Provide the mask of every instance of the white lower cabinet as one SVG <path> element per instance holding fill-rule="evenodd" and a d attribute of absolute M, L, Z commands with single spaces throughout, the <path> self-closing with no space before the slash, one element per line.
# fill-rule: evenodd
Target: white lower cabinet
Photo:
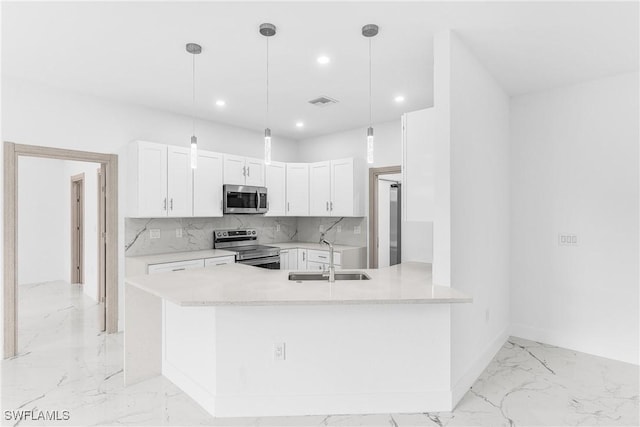
<path fill-rule="evenodd" d="M 235 263 L 235 256 L 231 255 L 227 256 L 208 258 L 204 260 L 204 265 L 205 267 L 221 265 L 227 264 L 231 264 Z"/>
<path fill-rule="evenodd" d="M 188 270 L 200 268 L 204 268 L 204 260 L 201 259 L 197 260 L 192 260 L 175 262 L 155 264 L 148 265 L 148 274 L 152 274 L 168 272 L 172 272 Z"/>
<path fill-rule="evenodd" d="M 308 269 L 307 262 L 308 260 L 307 249 L 297 249 L 297 268 L 300 270 L 306 270 Z"/>
<path fill-rule="evenodd" d="M 298 249 L 289 249 L 285 250 L 280 250 L 280 270 L 292 270 L 301 269 L 298 265 Z"/>

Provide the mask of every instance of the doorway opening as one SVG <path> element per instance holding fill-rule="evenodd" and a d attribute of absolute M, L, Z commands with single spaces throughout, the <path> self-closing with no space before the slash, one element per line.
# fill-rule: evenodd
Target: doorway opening
<path fill-rule="evenodd" d="M 70 284 L 84 284 L 84 223 L 85 225 L 84 216 L 85 212 L 84 207 L 84 172 L 71 177 L 71 188 L 70 192 L 71 208 L 70 212 L 71 224 L 70 228 L 71 232 L 71 261 Z"/>
<path fill-rule="evenodd" d="M 394 265 L 402 261 L 401 245 L 401 205 L 401 166 L 387 166 L 389 167 L 369 168 L 369 268 L 376 268 L 384 266 Z"/>
<path fill-rule="evenodd" d="M 79 176 L 76 171 L 71 178 L 71 187 L 69 192 L 69 174 L 65 186 L 70 201 L 71 213 L 68 205 L 63 203 L 62 211 L 76 218 L 74 222 L 67 220 L 66 224 L 70 229 L 60 241 L 68 242 L 71 235 L 71 248 L 75 241 L 76 248 L 59 251 L 74 261 L 56 264 L 63 267 L 64 275 L 69 274 L 68 266 L 72 265 L 69 282 L 87 283 L 87 259 L 82 256 L 82 249 L 86 249 L 86 237 L 94 236 L 98 246 L 96 266 L 90 276 L 94 279 L 95 292 L 98 311 L 98 328 L 108 333 L 118 332 L 118 305 L 117 194 L 117 155 L 17 144 L 5 141 L 4 146 L 4 278 L 3 286 L 4 300 L 4 341 L 3 346 L 5 359 L 17 355 L 18 349 L 18 325 L 19 263 L 18 228 L 25 218 L 20 216 L 38 210 L 46 217 L 49 213 L 47 204 L 38 199 L 34 209 L 19 212 L 18 193 L 19 159 L 37 158 L 66 160 L 70 163 L 84 162 L 95 163 L 100 165 L 96 187 L 85 185 L 88 177 L 94 177 L 95 165 Z M 83 238 L 79 237 L 87 218 L 82 211 L 90 206 L 96 211 L 97 224 L 90 227 L 94 232 L 84 233 Z M 89 188 L 97 190 L 96 195 L 97 200 L 79 206 L 84 199 Z M 46 173 L 33 172 L 32 177 L 37 185 L 44 183 L 48 178 Z M 38 265 L 26 267 L 37 269 Z M 75 224 L 79 229 L 73 230 Z M 54 231 L 49 227 L 48 233 Z M 49 239 L 48 235 L 42 239 Z M 48 253 L 54 252 L 50 248 Z"/>

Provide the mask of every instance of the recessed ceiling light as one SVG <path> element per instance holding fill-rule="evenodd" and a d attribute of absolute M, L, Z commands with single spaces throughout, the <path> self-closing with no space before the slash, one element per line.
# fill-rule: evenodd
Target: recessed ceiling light
<path fill-rule="evenodd" d="M 216 100 L 215 104 L 220 107 L 227 105 L 225 104 L 227 103 L 223 100 Z"/>
<path fill-rule="evenodd" d="M 301 128 L 304 127 L 304 123 L 300 121 L 299 122 L 295 122 L 297 123 L 295 124 L 297 128 Z"/>
<path fill-rule="evenodd" d="M 317 58 L 317 62 L 320 64 L 324 65 L 330 63 L 330 58 L 327 56 L 322 55 Z"/>
<path fill-rule="evenodd" d="M 394 98 L 394 100 L 395 102 L 400 103 L 404 101 L 405 100 L 404 96 L 400 95 L 399 95 Z"/>

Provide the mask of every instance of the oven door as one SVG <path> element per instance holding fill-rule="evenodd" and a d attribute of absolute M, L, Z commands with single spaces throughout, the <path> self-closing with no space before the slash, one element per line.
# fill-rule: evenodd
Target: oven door
<path fill-rule="evenodd" d="M 246 260 L 242 260 L 236 261 L 241 264 L 250 265 L 262 268 L 271 269 L 275 269 L 280 270 L 280 256 L 268 256 L 270 257 L 255 258 Z"/>
<path fill-rule="evenodd" d="M 224 213 L 235 214 L 259 214 L 268 212 L 267 189 L 263 187 L 247 186 L 227 185 L 223 185 Z"/>

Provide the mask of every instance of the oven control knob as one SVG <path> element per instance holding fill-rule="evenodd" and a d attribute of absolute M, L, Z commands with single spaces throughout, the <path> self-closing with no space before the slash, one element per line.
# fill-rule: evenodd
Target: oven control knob
<path fill-rule="evenodd" d="M 216 236 L 219 237 L 223 234 L 220 232 L 216 232 Z"/>
<path fill-rule="evenodd" d="M 227 236 L 229 234 L 226 232 L 227 231 L 223 232 L 223 236 Z"/>
<path fill-rule="evenodd" d="M 256 231 L 254 230 L 251 232 L 254 236 L 256 233 Z"/>

